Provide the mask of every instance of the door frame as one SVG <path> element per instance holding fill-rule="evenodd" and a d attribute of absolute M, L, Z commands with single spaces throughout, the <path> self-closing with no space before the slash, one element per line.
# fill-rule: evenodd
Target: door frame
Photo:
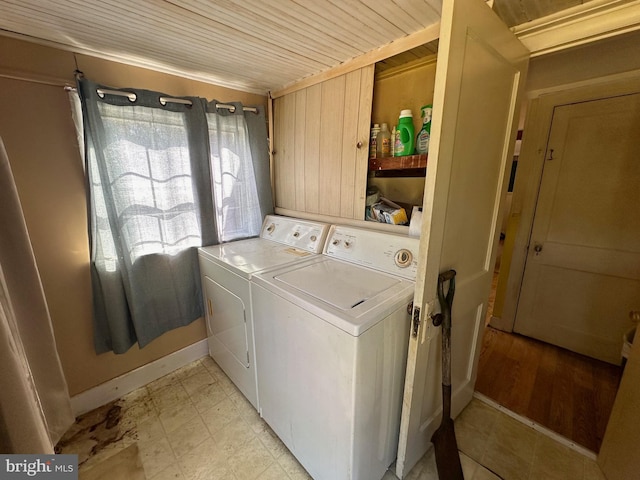
<path fill-rule="evenodd" d="M 640 70 L 627 73 L 603 77 L 586 82 L 558 87 L 545 91 L 531 92 L 528 101 L 527 112 L 512 200 L 512 205 L 508 220 L 508 231 L 514 231 L 513 248 L 509 251 L 503 251 L 502 264 L 509 266 L 504 304 L 501 316 L 491 318 L 490 326 L 509 332 L 513 331 L 523 279 L 528 250 L 542 176 L 548 140 L 550 134 L 553 114 L 555 107 L 569 104 L 596 100 L 638 92 L 640 92 Z"/>

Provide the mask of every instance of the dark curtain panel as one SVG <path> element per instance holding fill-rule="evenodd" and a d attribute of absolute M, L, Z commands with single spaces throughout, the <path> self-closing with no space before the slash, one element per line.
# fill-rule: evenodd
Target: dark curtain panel
<path fill-rule="evenodd" d="M 244 117 L 246 122 L 252 161 L 256 179 L 257 191 L 262 219 L 268 214 L 272 214 L 274 210 L 274 206 L 272 194 L 270 171 L 270 162 L 268 138 L 267 123 L 263 106 L 258 106 L 255 113 L 251 111 L 244 112 Z"/>
<path fill-rule="evenodd" d="M 130 98 L 98 92 L 100 88 L 108 89 L 83 78 L 78 80 L 78 90 L 82 100 L 89 202 L 91 259 L 94 304 L 95 348 L 98 353 L 112 350 L 116 353 L 124 353 L 137 341 L 141 347 L 168 330 L 189 324 L 203 314 L 196 247 L 216 242 L 210 180 L 208 134 L 203 102 L 196 98 L 189 98 L 191 106 L 161 101 L 162 93 L 133 89 L 122 90 L 136 95 Z"/>

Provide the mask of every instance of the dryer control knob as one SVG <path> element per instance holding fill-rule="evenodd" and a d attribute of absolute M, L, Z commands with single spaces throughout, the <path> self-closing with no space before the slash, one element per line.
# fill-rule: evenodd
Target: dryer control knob
<path fill-rule="evenodd" d="M 412 252 L 407 249 L 402 249 L 396 252 L 394 260 L 396 265 L 401 268 L 405 268 L 411 265 L 413 258 Z"/>
<path fill-rule="evenodd" d="M 271 224 L 267 227 L 267 231 L 270 233 L 274 231 L 275 229 L 275 224 L 271 223 L 273 224 Z"/>
<path fill-rule="evenodd" d="M 340 241 L 341 240 L 335 239 L 334 239 L 332 243 L 332 245 L 336 246 L 339 245 Z"/>
<path fill-rule="evenodd" d="M 310 238 L 311 242 L 315 242 L 317 240 L 317 236 L 315 235 L 311 235 Z"/>
<path fill-rule="evenodd" d="M 295 231 L 293 235 L 296 239 L 297 238 L 301 235 L 300 234 L 297 230 L 296 233 Z"/>

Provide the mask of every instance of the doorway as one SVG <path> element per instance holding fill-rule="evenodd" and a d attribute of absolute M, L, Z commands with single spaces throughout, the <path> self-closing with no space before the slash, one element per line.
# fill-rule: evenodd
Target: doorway
<path fill-rule="evenodd" d="M 640 92 L 556 106 L 553 115 L 516 317 L 514 331 L 612 364 L 620 364 L 623 334 L 632 326 L 628 314 L 639 306 L 640 276 L 640 145 L 637 134 L 640 130 Z"/>
<path fill-rule="evenodd" d="M 506 266 L 509 276 L 503 308 L 499 318 L 493 317 L 484 339 L 476 390 L 508 408 L 595 452 L 599 449 L 621 375 L 619 364 L 622 333 L 629 328 L 628 311 L 638 307 L 628 302 L 638 301 L 639 243 L 626 247 L 626 261 L 616 260 L 615 256 L 621 249 L 619 244 L 598 258 L 606 246 L 599 239 L 593 246 L 584 239 L 594 221 L 599 222 L 600 238 L 608 236 L 614 242 L 626 241 L 630 224 L 640 219 L 639 175 L 637 135 L 630 134 L 629 127 L 638 132 L 640 113 L 638 80 L 578 88 L 534 100 L 529 106 L 528 127 L 531 141 L 523 146 L 521 167 L 510 219 L 520 224 L 510 230 L 512 246 Z M 590 294 L 574 297 L 579 282 L 574 279 L 553 281 L 558 265 L 547 266 L 549 257 L 576 262 L 576 252 L 554 244 L 570 243 L 556 234 L 561 230 L 573 238 L 589 261 L 599 267 L 587 275 L 604 276 Z M 574 332 L 577 314 L 566 312 L 567 304 L 584 308 L 586 303 L 606 323 L 604 341 L 596 335 L 590 350 L 575 353 L 567 349 L 581 350 L 570 343 L 563 342 L 562 337 Z M 531 333 L 519 317 L 524 296 L 525 311 L 547 311 L 547 317 L 537 326 L 544 334 Z M 611 263 L 621 265 L 632 273 L 621 275 L 631 282 L 629 297 L 616 282 L 621 272 L 607 268 Z M 549 285 L 555 296 L 549 302 L 534 288 L 533 299 L 527 299 L 527 280 L 543 292 Z M 589 134 L 586 142 L 566 140 L 568 134 L 589 132 L 588 123 L 600 128 L 596 134 Z M 583 164 L 595 158 L 606 159 L 606 168 L 594 176 L 594 167 Z M 542 262 L 550 278 L 543 278 L 539 271 L 527 272 L 525 266 Z M 545 199 L 544 175 L 552 179 L 551 199 Z M 629 153 L 617 166 L 609 160 L 620 152 Z M 606 213 L 613 217 L 613 227 L 607 227 L 601 223 Z M 540 230 L 544 233 L 540 251 L 534 251 Z M 576 196 L 576 189 L 583 193 L 591 188 L 591 198 Z M 573 178 L 582 180 L 577 185 L 566 187 L 565 183 Z M 602 300 L 609 305 L 605 315 L 597 303 Z M 601 344 L 610 343 L 605 354 L 597 353 Z M 583 353 L 607 359 L 610 363 L 594 360 Z M 566 315 L 567 319 L 558 318 L 554 305 Z M 595 187 L 584 179 L 595 176 Z M 635 218 L 619 221 L 628 212 Z M 553 168 L 546 169 L 553 160 L 568 160 L 556 162 Z M 607 145 L 605 138 L 614 138 L 613 145 Z M 538 335 L 539 340 L 517 334 Z M 576 270 L 582 272 L 586 268 L 580 265 Z M 546 210 L 547 218 L 538 215 Z M 551 346 L 551 341 L 563 346 Z"/>
<path fill-rule="evenodd" d="M 622 368 L 537 340 L 517 334 L 498 330 L 488 326 L 485 331 L 478 369 L 478 377 L 475 390 L 513 412 L 524 417 L 593 452 L 599 452 L 621 377 Z"/>
<path fill-rule="evenodd" d="M 483 339 L 478 368 L 478 377 L 475 390 L 511 411 L 531 420 L 586 449 L 595 452 L 599 451 L 614 401 L 622 372 L 622 368 L 531 338 L 515 333 L 502 331 L 490 326 L 489 321 L 492 316 L 501 264 L 501 254 L 505 242 L 501 240 L 497 256 Z"/>

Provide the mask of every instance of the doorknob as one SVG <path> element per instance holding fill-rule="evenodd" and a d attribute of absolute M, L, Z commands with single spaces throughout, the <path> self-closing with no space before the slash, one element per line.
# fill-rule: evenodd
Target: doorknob
<path fill-rule="evenodd" d="M 540 244 L 536 243 L 534 246 L 535 255 L 539 255 L 543 248 L 542 244 Z"/>

